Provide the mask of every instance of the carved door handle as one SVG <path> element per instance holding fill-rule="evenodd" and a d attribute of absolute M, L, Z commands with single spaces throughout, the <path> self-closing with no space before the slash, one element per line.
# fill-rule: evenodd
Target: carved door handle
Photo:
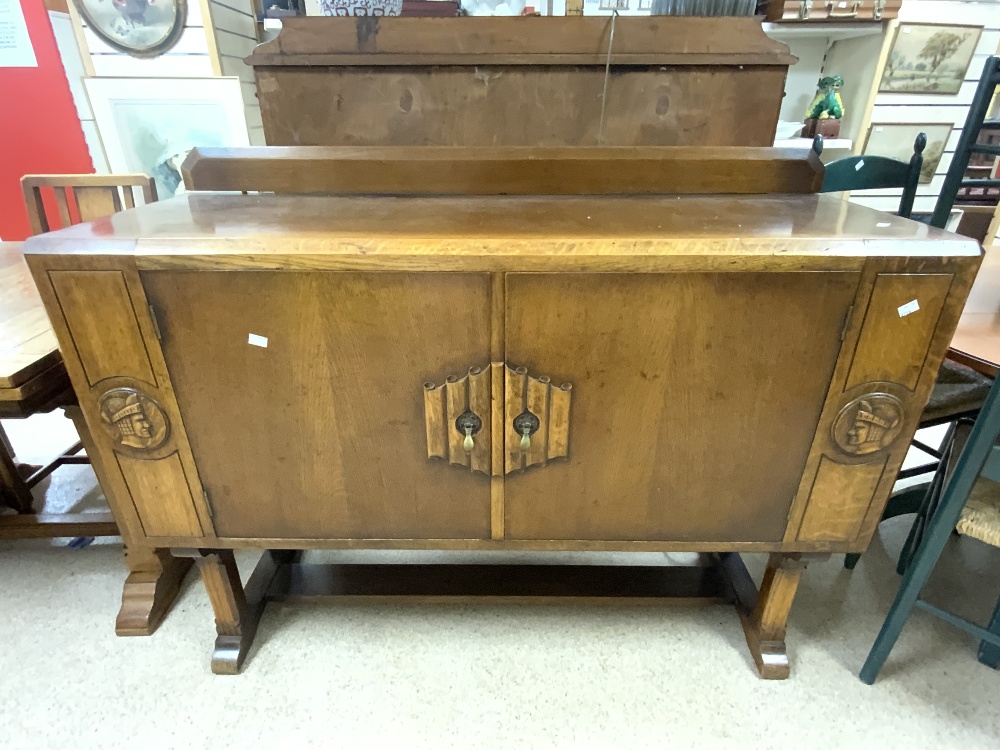
<path fill-rule="evenodd" d="M 463 447 L 466 452 L 471 452 L 475 446 L 473 435 L 477 434 L 482 428 L 482 420 L 474 413 L 468 409 L 456 418 L 455 425 L 457 430 L 465 436 L 463 442 Z"/>
<path fill-rule="evenodd" d="M 528 410 L 526 410 L 513 419 L 513 426 L 517 434 L 521 435 L 520 444 L 520 449 L 525 452 L 530 451 L 530 436 L 536 432 L 540 426 L 540 422 L 539 418 Z"/>

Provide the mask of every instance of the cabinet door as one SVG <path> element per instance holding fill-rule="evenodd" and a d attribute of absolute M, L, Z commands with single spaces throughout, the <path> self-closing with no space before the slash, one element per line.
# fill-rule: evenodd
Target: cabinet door
<path fill-rule="evenodd" d="M 216 532 L 223 537 L 339 538 L 484 538 L 490 534 L 490 487 L 489 476 L 450 471 L 444 463 L 427 461 L 421 384 L 489 359 L 489 277 L 481 274 L 301 272 L 190 272 L 156 271 L 142 274 L 147 295 L 160 323 L 163 350 L 199 473 L 213 509 Z"/>
<path fill-rule="evenodd" d="M 539 539 L 726 541 L 781 541 L 838 356 L 844 323 L 860 279 L 856 273 L 693 273 L 685 274 L 512 274 L 507 277 L 506 363 L 572 386 L 568 457 L 505 477 L 506 538 Z"/>

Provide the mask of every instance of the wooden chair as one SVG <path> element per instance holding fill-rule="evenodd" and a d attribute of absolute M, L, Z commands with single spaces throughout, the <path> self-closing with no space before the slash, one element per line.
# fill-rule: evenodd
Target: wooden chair
<path fill-rule="evenodd" d="M 920 132 L 914 142 L 914 153 L 908 163 L 886 157 L 869 155 L 848 157 L 826 164 L 823 182 L 819 192 L 833 192 L 888 188 L 899 188 L 903 190 L 897 215 L 906 218 L 910 217 L 923 163 L 923 151 L 926 145 L 926 135 Z M 823 150 L 823 138 L 818 134 L 814 140 L 812 149 L 819 157 Z"/>
<path fill-rule="evenodd" d="M 42 305 L 16 243 L 4 243 L 0 261 L 0 343 L 4 343 L 0 366 L 0 418 L 23 418 L 61 408 L 71 410 L 75 408 L 76 401 Z M 132 188 L 140 188 L 145 202 L 156 201 L 155 183 L 146 175 L 28 175 L 21 180 L 33 232 L 40 233 L 107 216 L 135 204 Z M 58 467 L 67 464 L 89 463 L 79 441 L 43 466 L 16 463 L 14 450 L 0 427 L 0 504 L 16 511 L 16 515 L 0 515 L 0 538 L 38 538 L 62 536 L 106 536 L 119 534 L 111 513 L 39 514 L 34 512 L 31 490 Z M 55 207 L 55 218 L 46 211 L 46 204 Z M 44 193 L 51 189 L 54 194 L 47 200 Z"/>
<path fill-rule="evenodd" d="M 155 183 L 151 177 L 141 174 L 119 174 L 115 175 L 26 175 L 21 179 L 22 188 L 33 234 L 39 234 L 83 222 L 92 221 L 135 206 L 133 188 L 141 188 L 144 203 L 151 203 L 157 200 Z M 46 209 L 43 191 L 52 190 L 59 223 L 55 224 Z"/>
<path fill-rule="evenodd" d="M 959 446 L 957 440 L 950 441 L 948 460 L 943 461 L 937 474 L 944 486 L 939 501 L 926 512 L 926 528 L 906 570 L 898 592 L 879 634 L 860 672 L 860 679 L 868 685 L 874 682 L 914 608 L 919 608 L 981 639 L 978 657 L 980 662 L 992 668 L 1000 666 L 1000 600 L 996 606 L 987 626 L 983 627 L 920 598 L 923 587 L 930 576 L 950 535 L 954 530 L 1000 547 L 1000 497 L 995 483 L 974 487 L 1000 434 L 1000 385 L 994 384 L 977 419 L 968 432 L 964 446 Z"/>
<path fill-rule="evenodd" d="M 975 155 L 990 157 L 1000 156 L 1000 144 L 989 144 L 979 143 L 979 137 L 984 128 L 996 127 L 1000 121 L 987 119 L 991 102 L 1000 86 L 1000 56 L 991 56 L 985 63 L 981 80 L 969 109 L 967 118 L 939 195 L 931 221 L 932 226 L 945 228 L 952 208 L 961 190 L 985 193 L 992 189 L 1000 188 L 1000 179 L 966 177 L 971 157 Z"/>

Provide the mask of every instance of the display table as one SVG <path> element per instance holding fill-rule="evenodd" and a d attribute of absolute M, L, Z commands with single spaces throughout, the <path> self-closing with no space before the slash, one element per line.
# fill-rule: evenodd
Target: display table
<path fill-rule="evenodd" d="M 76 400 L 44 309 L 21 253 L 21 243 L 0 242 L 0 419 L 22 418 L 60 408 L 75 408 Z M 44 466 L 31 466 L 16 462 L 13 448 L 0 426 L 0 505 L 15 510 L 16 514 L 0 515 L 0 539 L 67 536 L 116 535 L 117 529 L 110 513 L 66 514 L 36 514 L 31 489 L 61 464 L 87 461 L 79 455 L 79 444 Z"/>
<path fill-rule="evenodd" d="M 150 547 L 195 550 L 213 606 L 219 635 L 212 668 L 235 673 L 247 652 L 265 599 L 291 595 L 366 594 L 545 596 L 703 596 L 736 600 L 755 661 L 765 678 L 789 675 L 783 633 L 802 566 L 810 555 L 863 551 L 871 539 L 981 260 L 976 242 L 823 195 L 351 197 L 191 193 L 28 241 L 25 249 L 94 439 L 93 456 L 119 521 Z M 601 570 L 539 585 L 530 571 L 386 569 L 304 566 L 297 549 L 345 549 L 698 551 L 707 554 L 711 569 L 614 580 Z M 269 549 L 244 591 L 230 549 Z M 760 592 L 755 591 L 738 552 L 772 552 Z"/>

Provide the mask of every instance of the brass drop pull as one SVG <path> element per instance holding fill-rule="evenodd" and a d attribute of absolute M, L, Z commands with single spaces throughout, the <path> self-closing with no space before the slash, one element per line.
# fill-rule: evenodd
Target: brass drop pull
<path fill-rule="evenodd" d="M 530 436 L 539 429 L 540 422 L 537 416 L 526 409 L 513 420 L 513 426 L 516 432 L 521 435 L 520 448 L 523 452 L 529 451 L 531 445 Z"/>
<path fill-rule="evenodd" d="M 465 451 L 471 453 L 475 446 L 473 436 L 481 430 L 482 426 L 482 421 L 477 415 L 467 409 L 467 410 L 457 417 L 455 423 L 456 428 L 460 433 L 464 434 L 463 447 Z"/>

